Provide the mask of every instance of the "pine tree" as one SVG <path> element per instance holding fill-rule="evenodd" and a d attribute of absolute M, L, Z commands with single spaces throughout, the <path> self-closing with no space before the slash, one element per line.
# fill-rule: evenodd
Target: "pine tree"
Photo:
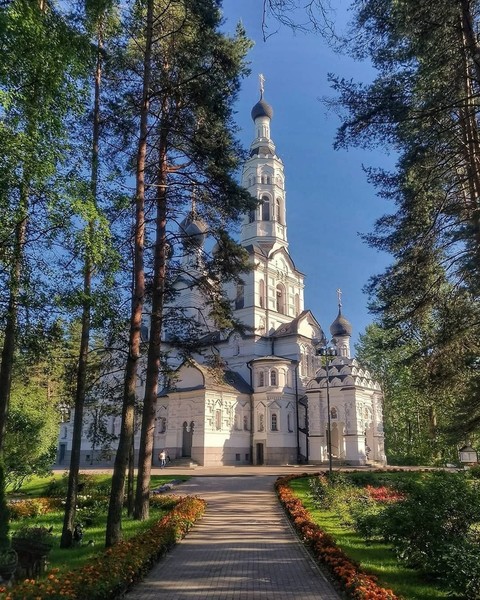
<path fill-rule="evenodd" d="M 117 542 L 121 534 L 121 512 L 128 455 L 133 435 L 133 418 L 140 351 L 140 325 L 146 292 L 151 300 L 151 321 L 139 459 L 139 469 L 135 514 L 139 519 L 148 515 L 148 498 L 153 445 L 153 428 L 159 375 L 164 359 L 161 352 L 161 333 L 165 323 L 165 298 L 171 298 L 172 288 L 168 282 L 178 274 L 179 262 L 167 258 L 181 247 L 178 225 L 190 212 L 192 190 L 196 190 L 196 209 L 207 224 L 210 234 L 231 251 L 229 260 L 218 261 L 205 275 L 192 279 L 190 285 L 199 285 L 217 299 L 220 277 L 235 277 L 247 266 L 241 247 L 228 241 L 227 227 L 252 205 L 253 199 L 236 182 L 234 176 L 240 154 L 232 133 L 232 103 L 238 90 L 240 77 L 245 71 L 244 56 L 249 45 L 240 31 L 234 40 L 219 34 L 220 16 L 217 1 L 192 2 L 185 0 L 177 3 L 153 1 L 135 13 L 137 31 L 144 31 L 131 50 L 127 49 L 126 62 L 132 73 L 143 73 L 143 99 L 133 105 L 141 107 L 138 121 L 141 131 L 136 163 L 137 174 L 135 242 L 135 279 L 130 330 L 129 354 L 126 368 L 124 402 L 119 446 L 116 457 L 107 531 L 107 546 Z M 136 115 L 129 101 L 139 96 L 134 88 L 117 96 L 128 102 L 115 114 Z M 145 228 L 147 233 L 147 261 L 154 272 L 145 288 L 144 259 Z M 220 248 L 218 257 L 225 258 Z M 143 54 L 139 56 L 137 50 L 140 46 Z"/>
<path fill-rule="evenodd" d="M 334 77 L 334 87 L 339 93 L 339 105 L 347 112 L 336 141 L 338 147 L 354 144 L 369 146 L 386 143 L 400 154 L 395 173 L 370 170 L 370 177 L 382 196 L 396 203 L 396 213 L 378 219 L 375 233 L 365 237 L 372 246 L 392 254 L 395 262 L 382 274 L 371 279 L 368 290 L 374 299 L 372 308 L 385 328 L 399 328 L 402 343 L 422 344 L 415 354 L 417 366 L 425 376 L 424 385 L 441 399 L 454 389 L 459 401 L 468 403 L 472 400 L 470 383 L 479 377 L 473 356 L 478 356 L 478 299 L 480 270 L 478 169 L 479 141 L 476 102 L 479 87 L 478 46 L 474 34 L 478 10 L 478 2 L 395 2 L 380 0 L 354 3 L 356 17 L 355 56 L 370 58 L 379 74 L 371 84 L 360 85 Z M 446 400 L 445 409 L 452 410 L 450 401 Z"/>

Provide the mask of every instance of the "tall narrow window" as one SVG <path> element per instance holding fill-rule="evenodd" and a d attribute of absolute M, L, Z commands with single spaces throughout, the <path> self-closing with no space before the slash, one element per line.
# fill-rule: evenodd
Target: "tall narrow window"
<path fill-rule="evenodd" d="M 268 197 L 264 195 L 261 199 L 262 205 L 262 221 L 266 221 L 270 220 L 270 202 Z"/>
<path fill-rule="evenodd" d="M 217 409 L 215 412 L 215 426 L 216 430 L 221 430 L 221 410 Z"/>
<path fill-rule="evenodd" d="M 298 293 L 296 294 L 295 295 L 294 301 L 295 303 L 295 314 L 297 317 L 300 313 L 300 298 Z"/>
<path fill-rule="evenodd" d="M 249 429 L 249 424 L 248 417 L 249 416 L 245 415 L 243 417 L 243 429 L 246 431 L 250 430 Z"/>
<path fill-rule="evenodd" d="M 278 417 L 276 413 L 272 413 L 271 418 L 271 430 L 274 431 L 278 431 Z"/>
<path fill-rule="evenodd" d="M 272 386 L 276 386 L 277 384 L 277 372 L 274 368 L 270 373 L 270 385 Z"/>
<path fill-rule="evenodd" d="M 282 284 L 278 284 L 276 290 L 276 304 L 277 312 L 284 314 L 286 314 L 286 298 L 285 289 L 283 285 Z"/>
<path fill-rule="evenodd" d="M 264 421 L 264 416 L 263 414 L 259 414 L 258 428 L 258 432 L 259 431 L 263 432 L 265 428 Z"/>
<path fill-rule="evenodd" d="M 244 307 L 244 285 L 242 284 L 237 284 L 236 296 L 235 303 L 235 309 L 240 309 Z"/>
<path fill-rule="evenodd" d="M 290 413 L 288 413 L 287 417 L 287 421 L 288 431 L 291 432 L 293 431 L 292 424 L 292 414 Z"/>
<path fill-rule="evenodd" d="M 249 223 L 251 223 L 255 221 L 256 219 L 256 208 L 254 208 L 249 211 Z"/>
<path fill-rule="evenodd" d="M 265 283 L 263 279 L 262 278 L 259 282 L 259 304 L 261 308 L 265 308 L 266 304 L 265 299 Z"/>
<path fill-rule="evenodd" d="M 264 372 L 262 371 L 260 371 L 258 375 L 258 383 L 259 387 L 263 387 L 265 384 Z"/>
<path fill-rule="evenodd" d="M 278 222 L 282 224 L 281 211 L 281 207 L 280 200 L 278 197 L 276 200 L 276 219 Z"/>

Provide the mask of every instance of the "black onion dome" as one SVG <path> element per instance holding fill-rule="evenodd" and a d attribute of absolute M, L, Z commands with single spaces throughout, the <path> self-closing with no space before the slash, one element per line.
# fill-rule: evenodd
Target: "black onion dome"
<path fill-rule="evenodd" d="M 273 116 L 273 110 L 271 106 L 261 98 L 254 107 L 252 108 L 251 115 L 254 122 L 258 117 L 264 117 L 266 116 L 271 119 Z"/>
<path fill-rule="evenodd" d="M 185 245 L 192 244 L 199 246 L 203 244 L 205 239 L 205 235 L 207 228 L 206 224 L 202 220 L 195 218 L 191 213 L 180 223 L 180 231 L 182 235 L 182 244 Z"/>
<path fill-rule="evenodd" d="M 337 317 L 330 327 L 330 332 L 333 337 L 344 336 L 351 336 L 352 332 L 352 326 L 348 320 L 343 316 L 340 309 Z"/>

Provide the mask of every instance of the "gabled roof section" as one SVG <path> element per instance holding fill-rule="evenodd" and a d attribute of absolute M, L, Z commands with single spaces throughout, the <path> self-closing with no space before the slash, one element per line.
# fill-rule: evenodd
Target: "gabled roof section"
<path fill-rule="evenodd" d="M 197 361 L 191 360 L 182 364 L 176 371 L 176 382 L 172 385 L 163 389 L 158 396 L 164 396 L 170 393 L 198 390 L 210 390 L 232 392 L 237 392 L 243 394 L 249 394 L 253 393 L 251 386 L 236 372 L 220 367 L 212 367 L 198 363 Z"/>
<path fill-rule="evenodd" d="M 318 329 L 320 333 L 323 331 L 320 325 L 310 310 L 306 309 L 307 310 L 302 311 L 298 316 L 288 323 L 283 324 L 278 327 L 271 335 L 271 337 L 281 337 L 293 335 L 298 335 L 300 331 L 302 324 L 306 322 L 314 328 Z"/>
<path fill-rule="evenodd" d="M 250 256 L 254 255 L 258 255 L 266 259 L 267 258 L 270 260 L 278 254 L 282 254 L 289 264 L 292 269 L 301 275 L 305 274 L 297 269 L 293 260 L 287 249 L 282 246 L 271 252 L 275 242 L 269 241 L 260 241 L 246 245 L 244 248 Z"/>
<path fill-rule="evenodd" d="M 289 263 L 291 268 L 298 273 L 299 273 L 304 276 L 304 273 L 300 271 L 296 268 L 295 264 L 291 256 L 288 251 L 285 247 L 281 246 L 274 251 L 270 254 L 269 259 L 270 260 L 277 256 L 279 254 L 281 254 Z"/>

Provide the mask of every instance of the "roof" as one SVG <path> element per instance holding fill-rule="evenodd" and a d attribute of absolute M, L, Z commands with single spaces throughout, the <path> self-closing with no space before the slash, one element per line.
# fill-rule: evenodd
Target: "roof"
<path fill-rule="evenodd" d="M 369 389 L 377 391 L 381 391 L 380 385 L 368 370 L 360 365 L 356 359 L 344 357 L 336 357 L 329 363 L 328 370 L 328 378 L 330 387 L 351 387 Z M 325 367 L 321 367 L 317 372 L 316 377 L 309 382 L 308 389 L 311 390 L 326 387 L 327 371 Z"/>
<path fill-rule="evenodd" d="M 188 363 L 183 363 L 177 370 L 177 374 L 183 367 L 190 367 L 198 369 L 203 374 L 203 385 L 198 385 L 191 387 L 181 387 L 181 384 L 168 387 L 163 389 L 158 396 L 165 396 L 171 393 L 198 390 L 211 390 L 231 392 L 237 392 L 243 394 L 250 394 L 254 392 L 249 384 L 245 381 L 241 375 L 229 369 L 224 369 L 220 367 L 211 367 L 207 365 L 203 365 L 195 361 Z"/>
<path fill-rule="evenodd" d="M 330 332 L 333 337 L 339 336 L 351 336 L 352 332 L 352 326 L 350 322 L 344 317 L 341 311 L 340 307 L 337 317 L 330 327 Z"/>
<path fill-rule="evenodd" d="M 255 121 L 257 118 L 266 116 L 271 119 L 273 116 L 273 110 L 271 106 L 261 98 L 253 107 L 251 113 L 252 119 Z"/>
<path fill-rule="evenodd" d="M 310 317 L 318 328 L 322 330 L 320 326 L 310 310 L 306 309 L 291 321 L 287 323 L 281 324 L 271 335 L 271 337 L 280 337 L 298 334 L 299 324 L 304 318 Z"/>

